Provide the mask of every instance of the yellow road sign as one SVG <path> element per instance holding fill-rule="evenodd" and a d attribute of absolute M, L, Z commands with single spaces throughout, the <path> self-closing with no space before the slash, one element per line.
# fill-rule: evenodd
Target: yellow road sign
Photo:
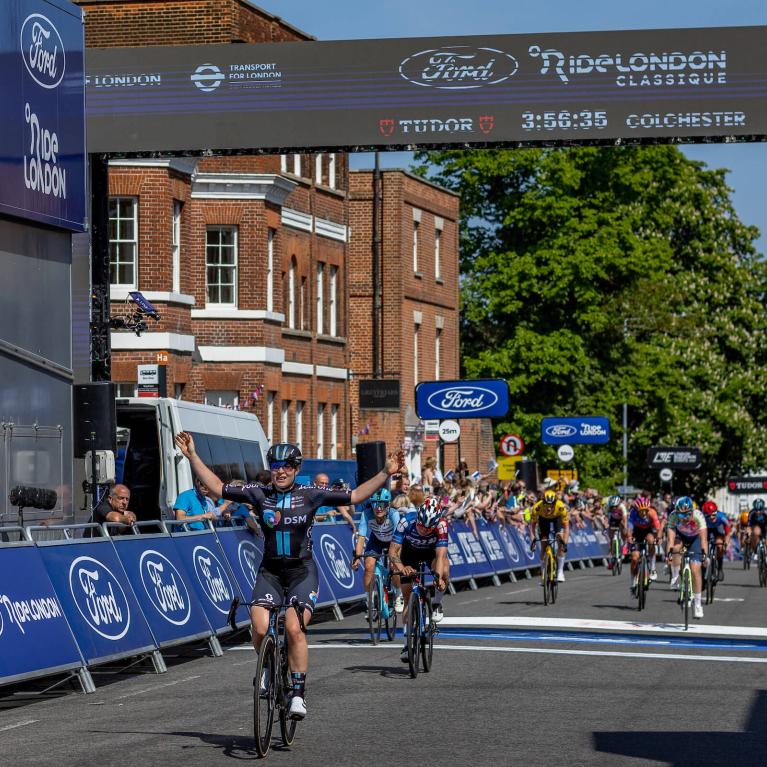
<path fill-rule="evenodd" d="M 498 480 L 511 480 L 515 479 L 516 471 L 516 465 L 522 458 L 522 456 L 515 456 L 513 457 L 498 457 L 497 461 L 498 465 L 497 470 Z"/>

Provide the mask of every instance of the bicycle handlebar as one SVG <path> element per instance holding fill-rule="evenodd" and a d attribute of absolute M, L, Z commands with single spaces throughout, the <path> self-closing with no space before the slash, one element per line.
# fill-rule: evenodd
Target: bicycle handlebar
<path fill-rule="evenodd" d="M 258 606 L 273 611 L 278 611 L 282 609 L 282 606 L 270 606 L 262 605 L 256 602 L 243 602 L 238 597 L 234 597 L 230 605 L 227 617 L 227 622 L 233 630 L 237 630 L 235 617 L 237 609 L 241 606 L 246 607 Z M 293 608 L 296 612 L 298 619 L 300 628 L 303 633 L 306 633 L 306 628 L 304 620 L 303 613 L 306 608 L 306 604 L 299 601 L 296 597 L 292 597 L 288 606 Z"/>

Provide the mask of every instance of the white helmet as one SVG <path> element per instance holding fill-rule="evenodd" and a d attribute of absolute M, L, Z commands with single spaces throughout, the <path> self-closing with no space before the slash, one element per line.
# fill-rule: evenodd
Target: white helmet
<path fill-rule="evenodd" d="M 440 503 L 436 497 L 430 496 L 421 504 L 417 511 L 416 518 L 417 523 L 426 528 L 432 528 L 436 527 L 443 515 Z"/>

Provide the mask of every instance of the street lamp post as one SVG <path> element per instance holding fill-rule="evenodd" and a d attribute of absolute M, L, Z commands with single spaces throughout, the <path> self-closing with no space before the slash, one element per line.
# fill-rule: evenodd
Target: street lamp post
<path fill-rule="evenodd" d="M 623 442 L 622 446 L 623 468 L 623 479 L 624 493 L 628 483 L 628 412 L 627 395 L 624 393 L 622 428 L 623 426 Z M 623 321 L 623 331 L 624 345 L 628 336 L 629 318 L 625 317 Z"/>

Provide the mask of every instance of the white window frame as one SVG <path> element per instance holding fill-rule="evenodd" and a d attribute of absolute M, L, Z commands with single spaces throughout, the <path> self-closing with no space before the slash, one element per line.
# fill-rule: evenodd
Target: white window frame
<path fill-rule="evenodd" d="M 331 434 L 330 455 L 330 459 L 335 460 L 338 458 L 337 442 L 338 442 L 338 404 L 331 404 Z"/>
<path fill-rule="evenodd" d="M 172 205 L 172 291 L 176 293 L 181 293 L 181 219 L 183 203 L 174 199 Z"/>
<path fill-rule="evenodd" d="M 280 441 L 284 443 L 289 442 L 289 415 L 290 401 L 283 399 L 281 403 L 281 418 Z"/>
<path fill-rule="evenodd" d="M 319 403 L 317 407 L 317 459 L 324 459 L 324 451 L 325 447 L 324 434 L 324 425 L 325 403 Z"/>
<path fill-rule="evenodd" d="M 317 262 L 317 278 L 316 301 L 316 324 L 317 334 L 321 335 L 324 334 L 324 269 L 325 265 L 324 262 Z"/>
<path fill-rule="evenodd" d="M 280 170 L 283 174 L 288 172 L 288 158 L 287 154 L 280 154 Z"/>
<path fill-rule="evenodd" d="M 218 225 L 211 225 L 206 227 L 205 258 L 206 268 L 205 274 L 206 280 L 206 307 L 225 307 L 236 308 L 238 300 L 238 229 L 236 226 Z M 231 269 L 232 275 L 232 302 L 210 302 L 210 284 L 208 281 L 208 268 L 219 268 L 220 269 L 227 268 Z M 233 263 L 223 266 L 219 264 L 208 262 L 208 249 L 211 247 L 218 247 L 219 251 L 223 249 L 231 249 L 233 254 Z M 233 234 L 233 243 L 231 246 L 219 244 L 210 245 L 208 241 L 208 235 L 213 232 L 222 232 L 230 230 Z M 231 284 L 229 283 L 216 283 L 220 286 Z"/>
<path fill-rule="evenodd" d="M 271 228 L 268 229 L 267 252 L 267 266 L 266 289 L 266 310 L 270 312 L 274 311 L 274 244 L 275 230 Z"/>
<path fill-rule="evenodd" d="M 418 250 L 419 230 L 420 222 L 415 220 L 413 222 L 413 238 L 412 242 L 413 270 L 414 273 L 418 273 L 419 269 L 418 268 Z"/>
<path fill-rule="evenodd" d="M 438 228 L 435 228 L 435 238 L 434 261 L 435 280 L 441 279 L 441 249 L 442 229 Z"/>
<path fill-rule="evenodd" d="M 114 239 L 110 238 L 109 242 L 110 260 L 110 283 L 112 287 L 126 289 L 136 289 L 138 284 L 139 243 L 138 197 L 132 196 L 114 196 L 109 198 L 109 204 L 115 203 L 116 216 L 112 216 L 110 211 L 109 222 L 117 221 L 118 237 Z M 130 283 L 111 282 L 111 275 L 117 276 L 119 271 L 118 266 L 132 262 L 133 279 Z M 132 258 L 123 260 L 116 253 L 113 259 L 112 246 L 127 245 L 132 245 Z M 123 238 L 119 237 L 120 222 L 129 220 L 133 222 L 133 238 Z M 132 211 L 133 215 L 129 218 L 120 216 L 120 202 L 129 201 L 132 205 Z M 122 247 L 114 249 L 122 252 Z"/>
<path fill-rule="evenodd" d="M 293 175 L 301 177 L 301 154 L 293 154 Z"/>
<path fill-rule="evenodd" d="M 321 186 L 322 182 L 322 173 L 323 155 L 318 153 L 315 157 L 315 183 Z"/>
<path fill-rule="evenodd" d="M 296 328 L 296 277 L 297 263 L 294 257 L 290 261 L 288 275 L 288 296 L 287 319 L 289 328 Z"/>
<path fill-rule="evenodd" d="M 419 342 L 420 324 L 416 323 L 415 322 L 414 327 L 413 363 L 414 386 L 417 386 L 419 382 Z"/>
<path fill-rule="evenodd" d="M 273 444 L 274 438 L 274 410 L 275 396 L 276 392 L 272 391 L 267 391 L 267 438 L 270 444 Z"/>
<path fill-rule="evenodd" d="M 204 404 L 209 405 L 216 406 L 228 409 L 239 410 L 239 392 L 232 390 L 213 390 L 205 392 Z"/>
<path fill-rule="evenodd" d="M 338 335 L 337 308 L 337 281 L 338 267 L 334 265 L 330 265 L 330 292 L 328 305 L 329 311 L 329 335 L 334 337 Z"/>
<path fill-rule="evenodd" d="M 137 397 L 138 395 L 138 382 L 115 382 L 115 394 L 116 398 Z"/>
<path fill-rule="evenodd" d="M 441 329 L 436 327 L 435 334 L 435 380 L 440 380 L 441 370 Z"/>
<path fill-rule="evenodd" d="M 306 330 L 308 325 L 307 318 L 308 309 L 307 292 L 307 278 L 302 276 L 300 282 L 299 305 L 299 329 Z"/>
<path fill-rule="evenodd" d="M 295 418 L 295 424 L 296 434 L 295 443 L 299 450 L 302 450 L 303 436 L 303 413 L 305 402 L 303 401 L 296 401 Z"/>
<path fill-rule="evenodd" d="M 329 157 L 328 178 L 328 184 L 329 188 L 334 189 L 336 188 L 336 153 L 330 153 Z"/>

